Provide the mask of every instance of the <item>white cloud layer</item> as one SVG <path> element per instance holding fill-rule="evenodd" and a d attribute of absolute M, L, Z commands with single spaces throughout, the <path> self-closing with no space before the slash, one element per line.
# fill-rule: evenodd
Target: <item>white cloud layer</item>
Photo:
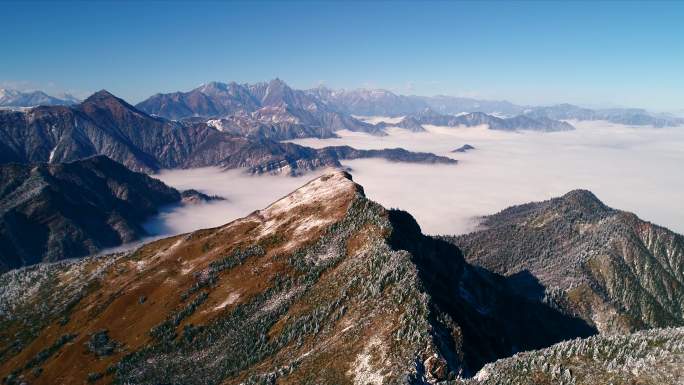
<path fill-rule="evenodd" d="M 642 218 L 684 234 L 684 128 L 657 129 L 640 127 L 633 128 L 604 122 L 571 122 L 579 129 L 575 131 L 555 133 L 513 133 L 488 130 L 484 127 L 464 128 L 428 127 L 428 133 L 413 133 L 399 129 L 392 129 L 389 136 L 377 137 L 358 133 L 340 132 L 340 139 L 303 139 L 295 142 L 314 147 L 346 144 L 363 149 L 401 147 L 415 151 L 428 151 L 453 157 L 461 161 L 456 165 L 421 165 L 389 162 L 381 160 L 358 160 L 346 162 L 357 182 L 364 186 L 367 196 L 385 206 L 404 209 L 416 217 L 424 232 L 431 234 L 456 234 L 470 231 L 475 224 L 474 217 L 493 213 L 512 205 L 555 197 L 577 188 L 589 189 L 608 205 L 620 209 L 634 212 Z M 298 178 L 263 176 L 247 176 L 236 170 L 225 172 L 216 169 L 170 170 L 156 177 L 180 189 L 195 188 L 204 192 L 225 196 L 229 201 L 180 208 L 163 214 L 152 223 L 155 229 L 168 233 L 176 233 L 223 224 L 263 207 L 300 186 L 321 172 Z M 469 152 L 453 154 L 449 152 L 467 143 L 477 148 Z"/>
<path fill-rule="evenodd" d="M 250 176 L 239 170 L 231 170 L 225 171 L 219 168 L 210 167 L 185 170 L 166 170 L 154 176 L 167 184 L 180 190 L 195 189 L 209 195 L 217 195 L 227 199 L 223 201 L 212 201 L 208 203 L 182 206 L 170 208 L 148 222 L 145 226 L 149 231 L 158 234 L 176 234 L 206 228 L 219 226 L 238 218 L 246 216 L 254 211 L 265 207 L 306 183 L 310 179 L 324 173 L 324 169 L 301 177 L 271 176 Z"/>

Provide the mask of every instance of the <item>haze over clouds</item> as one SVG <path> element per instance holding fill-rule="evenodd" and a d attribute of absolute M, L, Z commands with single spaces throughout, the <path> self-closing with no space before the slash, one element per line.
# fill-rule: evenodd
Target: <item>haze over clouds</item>
<path fill-rule="evenodd" d="M 245 174 L 242 170 L 224 170 L 214 167 L 183 170 L 166 170 L 154 176 L 167 184 L 180 190 L 195 189 L 209 195 L 219 195 L 227 200 L 170 208 L 146 224 L 146 228 L 154 234 L 176 234 L 206 228 L 219 226 L 248 215 L 255 210 L 263 208 L 306 183 L 310 179 L 318 176 L 326 170 L 313 172 L 301 177 L 269 176 L 253 176 Z"/>
<path fill-rule="evenodd" d="M 427 127 L 428 133 L 414 133 L 401 129 L 389 129 L 390 136 L 378 137 L 360 133 L 339 132 L 340 139 L 302 139 L 294 142 L 314 147 L 346 144 L 363 149 L 401 147 L 416 151 L 428 151 L 453 157 L 461 161 L 456 165 L 419 165 L 367 159 L 344 162 L 352 171 L 355 181 L 364 186 L 367 195 L 385 206 L 404 209 L 415 216 L 424 232 L 432 234 L 456 234 L 471 231 L 476 224 L 474 217 L 494 213 L 511 205 L 557 197 L 575 188 L 589 189 L 609 206 L 633 212 L 643 218 L 684 234 L 684 180 L 681 176 L 681 168 L 684 163 L 684 128 L 657 129 L 640 127 L 634 128 L 603 122 L 571 122 L 579 129 L 570 132 L 548 133 L 525 132 L 517 133 L 488 130 L 484 127 L 462 128 Z M 267 205 L 319 175 L 323 170 L 296 178 L 280 176 L 248 176 L 238 170 L 224 171 L 213 168 L 166 171 L 156 176 L 168 184 L 180 189 L 194 188 L 206 193 L 224 196 L 229 200 L 202 205 L 181 207 L 165 213 L 150 223 L 154 230 L 168 234 L 221 225 Z M 449 152 L 467 143 L 475 146 L 476 150 L 454 154 Z"/>
<path fill-rule="evenodd" d="M 484 127 L 464 128 L 427 127 L 429 133 L 412 133 L 399 129 L 392 130 L 388 137 L 377 138 L 355 133 L 341 133 L 342 139 L 304 139 L 296 142 L 311 146 L 346 144 L 360 148 L 403 147 L 411 150 L 428 151 L 457 158 L 461 162 L 454 167 L 395 164 L 374 160 L 359 160 L 348 162 L 356 181 L 364 185 L 368 196 L 387 206 L 402 208 L 412 213 L 427 233 L 463 233 L 473 229 L 472 217 L 496 212 L 511 205 L 558 196 L 577 188 L 589 189 L 610 206 L 634 212 L 643 218 L 684 234 L 684 203 L 681 198 L 684 185 L 681 168 L 684 163 L 684 128 L 657 129 L 625 126 L 603 122 L 572 122 L 578 129 L 574 131 L 554 133 L 516 133 L 488 130 Z M 477 150 L 455 154 L 448 152 L 467 143 L 475 146 Z"/>

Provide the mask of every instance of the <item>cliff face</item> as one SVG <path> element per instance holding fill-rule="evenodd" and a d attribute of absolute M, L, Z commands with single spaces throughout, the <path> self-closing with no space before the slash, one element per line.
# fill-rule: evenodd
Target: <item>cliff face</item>
<path fill-rule="evenodd" d="M 263 382 L 339 384 L 432 383 L 474 374 L 482 365 L 520 350 L 545 347 L 562 340 L 594 333 L 584 322 L 512 293 L 505 278 L 468 265 L 455 245 L 423 235 L 410 214 L 386 209 L 364 197 L 363 190 L 343 171 L 320 177 L 264 209 L 223 226 L 161 240 L 146 245 L 134 252 L 16 270 L 0 276 L 0 329 L 1 375 L 16 383 L 25 380 L 32 384 L 93 382 L 136 383 L 230 384 Z"/>
<path fill-rule="evenodd" d="M 469 262 L 510 277 L 512 281 L 523 282 L 531 277 L 541 283 L 528 291 L 528 295 L 542 299 L 567 313 L 580 316 L 602 332 L 625 332 L 647 328 L 684 325 L 684 237 L 659 226 L 641 220 L 633 214 L 609 208 L 588 191 L 576 190 L 556 199 L 513 207 L 483 219 L 483 230 L 450 239 L 462 248 Z"/>

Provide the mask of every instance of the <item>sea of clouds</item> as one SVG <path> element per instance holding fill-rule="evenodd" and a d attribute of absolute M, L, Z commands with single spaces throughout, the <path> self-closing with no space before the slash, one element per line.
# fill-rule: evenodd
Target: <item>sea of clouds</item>
<path fill-rule="evenodd" d="M 348 161 L 343 164 L 350 168 L 355 181 L 363 186 L 368 197 L 388 207 L 400 208 L 411 213 L 427 234 L 458 234 L 470 231 L 477 225 L 477 217 L 496 212 L 512 205 L 556 197 L 578 188 L 589 189 L 609 206 L 633 212 L 643 218 L 684 234 L 684 127 L 669 128 L 630 127 L 604 122 L 570 122 L 578 128 L 574 131 L 553 133 L 492 131 L 484 127 L 459 128 L 429 127 L 426 133 L 412 133 L 406 130 L 391 128 L 388 136 L 380 137 L 354 132 L 339 132 L 340 138 L 295 140 L 300 144 L 315 147 L 344 144 L 363 149 L 402 147 L 414 151 L 427 151 L 459 159 L 458 165 L 423 165 L 391 162 L 373 159 Z M 159 234 L 174 234 L 223 224 L 262 208 L 319 175 L 323 170 L 300 177 L 272 176 L 249 176 L 238 170 L 225 171 L 215 168 L 165 171 L 155 176 L 166 183 L 179 189 L 193 188 L 209 194 L 221 195 L 228 200 L 169 209 L 148 223 L 148 229 Z M 477 148 L 466 153 L 449 152 L 465 144 L 472 145 Z"/>

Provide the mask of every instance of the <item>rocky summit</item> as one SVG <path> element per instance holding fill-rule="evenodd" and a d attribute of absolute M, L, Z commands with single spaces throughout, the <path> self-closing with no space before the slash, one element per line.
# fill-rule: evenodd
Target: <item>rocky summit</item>
<path fill-rule="evenodd" d="M 469 265 L 455 245 L 422 234 L 415 220 L 406 212 L 386 209 L 364 197 L 363 189 L 352 181 L 349 173 L 333 172 L 312 181 L 264 209 L 222 226 L 155 241 L 131 252 L 37 266 L 10 271 L 0 276 L 0 374 L 6 384 L 103 383 L 130 384 L 344 384 L 435 383 L 472 376 L 485 364 L 520 351 L 543 348 L 567 339 L 588 336 L 596 332 L 582 320 L 516 294 L 506 278 Z"/>

